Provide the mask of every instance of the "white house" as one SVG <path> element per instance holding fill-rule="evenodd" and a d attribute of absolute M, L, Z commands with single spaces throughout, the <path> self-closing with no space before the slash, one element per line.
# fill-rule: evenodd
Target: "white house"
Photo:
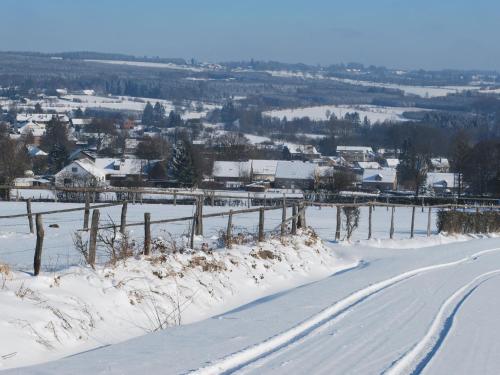
<path fill-rule="evenodd" d="M 89 187 L 102 186 L 106 184 L 106 176 L 104 171 L 96 166 L 92 161 L 85 159 L 76 160 L 65 167 L 55 175 L 55 185 L 58 187 Z"/>

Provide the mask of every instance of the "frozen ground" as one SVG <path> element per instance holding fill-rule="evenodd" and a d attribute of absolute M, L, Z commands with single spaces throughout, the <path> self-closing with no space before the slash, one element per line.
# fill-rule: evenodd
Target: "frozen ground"
<path fill-rule="evenodd" d="M 362 213 L 361 224 L 353 243 L 333 243 L 335 210 L 308 208 L 308 225 L 314 227 L 327 246 L 311 245 L 303 235 L 294 241 L 292 247 L 283 247 L 273 240 L 266 246 L 286 258 L 285 262 L 261 259 L 249 268 L 244 255 L 256 250 L 244 246 L 233 250 L 232 255 L 243 268 L 228 261 L 228 269 L 210 278 L 210 273 L 188 273 L 179 280 L 182 287 L 190 288 L 194 279 L 213 287 L 203 288 L 199 303 L 193 307 L 183 323 L 194 323 L 170 328 L 109 346 L 105 346 L 139 334 L 140 330 L 124 323 L 123 314 L 112 313 L 120 308 L 137 320 L 145 310 L 135 310 L 123 295 L 139 288 L 131 275 L 145 275 L 169 265 L 175 269 L 187 261 L 181 257 L 158 263 L 135 260 L 115 269 L 93 272 L 78 267 L 57 281 L 51 272 L 35 282 L 29 275 L 16 275 L 19 284 L 40 290 L 41 304 L 59 291 L 59 298 L 76 307 L 67 292 L 87 297 L 87 306 L 94 307 L 94 287 L 106 295 L 108 283 L 112 288 L 104 305 L 109 311 L 105 326 L 110 332 L 100 330 L 87 341 L 88 349 L 101 343 L 101 348 L 32 367 L 7 370 L 6 373 L 32 374 L 134 374 L 148 372 L 175 374 L 194 372 L 199 374 L 246 373 L 307 374 L 498 374 L 500 370 L 500 345 L 497 339 L 500 329 L 497 318 L 500 301 L 497 291 L 500 283 L 500 240 L 496 238 L 425 236 L 427 213 L 416 210 L 416 239 L 409 240 L 410 210 L 396 209 L 396 240 L 388 240 L 389 211 L 378 207 L 374 212 L 374 240 L 366 241 L 366 212 Z M 3 340 L 0 363 L 10 367 L 8 360 L 16 366 L 45 360 L 85 349 L 84 345 L 67 344 L 67 353 L 44 351 L 27 339 L 33 350 L 30 360 L 18 362 Z M 176 217 L 193 208 L 188 206 L 130 205 L 131 218 L 139 220 L 146 209 L 156 216 L 164 217 L 174 211 Z M 30 237 L 9 233 L 12 242 L 0 241 L 0 259 L 4 260 L 5 250 L 17 246 Z M 51 234 L 62 243 L 80 217 L 79 213 L 60 228 L 59 235 Z M 161 292 L 178 284 L 152 277 L 146 283 Z M 1 212 L 22 212 L 25 206 L 18 203 L 0 203 Z M 205 222 L 206 238 L 225 225 L 225 218 L 218 223 Z M 251 228 L 257 217 L 249 215 L 236 219 L 235 225 Z M 266 214 L 269 230 L 279 222 L 280 212 Z M 11 307 L 14 296 L 1 293 L 4 306 Z M 18 253 L 16 262 L 20 268 L 32 255 L 24 259 Z M 261 284 L 247 281 L 260 274 L 264 275 Z M 25 309 L 22 314 L 32 313 L 35 322 L 39 312 Z M 22 303 L 37 304 L 26 296 Z M 79 326 L 69 329 L 74 338 Z M 78 319 L 74 306 L 70 316 Z M 26 229 L 25 221 L 19 221 L 19 226 Z M 8 332 L 6 319 L 2 333 Z M 26 327 L 19 328 L 25 337 Z M 127 331 L 118 334 L 117 327 Z"/>

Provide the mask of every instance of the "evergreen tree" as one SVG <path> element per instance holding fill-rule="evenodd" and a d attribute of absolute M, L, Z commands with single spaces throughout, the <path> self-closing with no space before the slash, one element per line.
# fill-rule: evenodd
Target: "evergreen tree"
<path fill-rule="evenodd" d="M 154 122 L 154 109 L 150 102 L 148 101 L 144 109 L 142 117 L 142 122 L 143 124 L 148 126 L 152 126 Z"/>
<path fill-rule="evenodd" d="M 74 115 L 76 118 L 80 118 L 84 116 L 84 114 L 81 108 L 79 107 L 75 110 Z"/>
<path fill-rule="evenodd" d="M 34 113 L 44 113 L 42 106 L 41 107 L 40 103 L 36 103 L 34 109 Z"/>
<path fill-rule="evenodd" d="M 157 101 L 153 109 L 153 118 L 152 120 L 154 125 L 159 127 L 163 125 L 164 124 L 165 116 L 165 108 L 158 102 Z"/>
<path fill-rule="evenodd" d="M 65 166 L 69 155 L 70 145 L 68 138 L 68 129 L 58 118 L 54 116 L 51 121 L 48 122 L 46 126 L 46 134 L 42 137 L 41 145 L 44 150 L 48 150 L 49 155 L 48 160 L 50 167 L 53 172 L 57 172 Z"/>
<path fill-rule="evenodd" d="M 186 186 L 192 186 L 196 184 L 198 180 L 197 172 L 195 166 L 194 154 L 193 151 L 192 146 L 187 140 L 183 140 L 178 143 L 174 151 L 172 163 L 172 172 L 173 176 L 181 185 Z"/>
<path fill-rule="evenodd" d="M 173 111 L 172 110 L 169 114 L 168 119 L 168 127 L 178 127 L 183 125 L 183 120 L 182 122 L 181 116 Z"/>

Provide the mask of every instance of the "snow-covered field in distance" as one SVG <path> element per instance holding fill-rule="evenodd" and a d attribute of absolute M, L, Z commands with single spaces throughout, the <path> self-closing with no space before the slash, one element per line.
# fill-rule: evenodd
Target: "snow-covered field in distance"
<path fill-rule="evenodd" d="M 38 100 L 29 100 L 25 103 L 16 103 L 16 107 L 25 109 L 32 108 L 38 103 L 47 111 L 55 111 L 61 113 L 66 113 L 80 108 L 83 110 L 90 108 L 142 112 L 148 101 L 154 105 L 157 101 L 164 106 L 167 113 L 176 108 L 171 101 L 159 99 L 125 96 L 108 96 L 88 95 L 70 94 L 59 97 L 61 98 L 54 97 Z M 184 106 L 178 107 L 183 111 L 181 114 L 184 119 L 202 118 L 206 116 L 207 112 L 220 106 L 208 103 L 201 103 L 203 106 L 203 110 L 197 111 L 193 109 L 198 104 L 192 101 L 191 108 Z M 0 105 L 7 107 L 14 103 L 10 100 L 4 99 L 0 101 Z"/>
<path fill-rule="evenodd" d="M 140 67 L 155 68 L 169 69 L 178 70 L 184 70 L 186 71 L 201 72 L 206 70 L 204 68 L 184 65 L 180 65 L 172 63 L 163 63 L 149 62 L 133 61 L 111 60 L 86 59 L 85 59 L 86 62 L 98 63 L 116 65 L 123 65 Z"/>
<path fill-rule="evenodd" d="M 366 116 L 371 123 L 389 121 L 394 122 L 409 121 L 403 117 L 403 112 L 422 111 L 426 109 L 409 107 L 390 107 L 371 105 L 358 105 L 354 106 L 348 105 L 326 105 L 322 106 L 317 106 L 298 108 L 294 108 L 278 110 L 274 110 L 263 112 L 263 115 L 271 117 L 283 119 L 285 117 L 288 119 L 309 117 L 312 120 L 327 120 L 327 111 L 339 118 L 343 118 L 348 113 L 352 113 L 357 112 L 362 121 Z"/>
<path fill-rule="evenodd" d="M 416 96 L 432 98 L 445 96 L 449 94 L 454 94 L 466 91 L 478 91 L 482 87 L 473 85 L 465 86 L 455 86 L 451 85 L 443 86 L 429 86 L 407 85 L 391 83 L 376 82 L 363 80 L 333 77 L 332 77 L 317 73 L 311 73 L 295 71 L 264 71 L 274 77 L 289 78 L 311 79 L 318 80 L 331 80 L 348 84 L 369 87 L 377 87 L 382 88 L 395 89 L 403 91 L 405 95 L 416 95 Z M 489 93 L 494 93 L 490 91 Z"/>
<path fill-rule="evenodd" d="M 440 97 L 466 91 L 477 91 L 482 87 L 476 86 L 424 86 L 404 85 L 389 83 L 385 83 L 366 81 L 333 77 L 329 77 L 329 79 L 344 83 L 369 87 L 377 87 L 402 90 L 406 94 L 416 95 L 422 97 Z"/>

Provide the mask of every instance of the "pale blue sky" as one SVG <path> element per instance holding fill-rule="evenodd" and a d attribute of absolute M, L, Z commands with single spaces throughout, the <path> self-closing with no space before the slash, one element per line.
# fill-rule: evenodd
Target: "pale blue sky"
<path fill-rule="evenodd" d="M 346 1 L 324 0 L 186 0 L 180 1 L 156 0 L 0 0 L 0 50 L 24 50 L 50 52 L 82 50 L 125 53 L 150 56 L 195 58 L 208 61 L 223 61 L 255 58 L 256 59 L 326 64 L 352 61 L 392 67 L 433 69 L 450 68 L 500 69 L 500 1 L 490 0 L 354 0 Z"/>

